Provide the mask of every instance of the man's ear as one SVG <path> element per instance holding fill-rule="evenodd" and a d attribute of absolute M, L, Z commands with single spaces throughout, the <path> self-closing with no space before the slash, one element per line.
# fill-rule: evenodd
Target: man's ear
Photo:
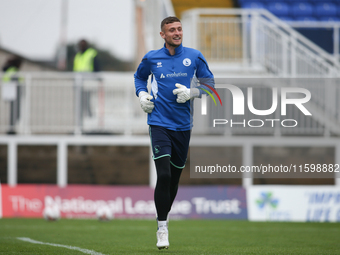
<path fill-rule="evenodd" d="M 164 40 L 165 36 L 165 35 L 163 31 L 162 32 L 161 30 L 160 35 Z"/>

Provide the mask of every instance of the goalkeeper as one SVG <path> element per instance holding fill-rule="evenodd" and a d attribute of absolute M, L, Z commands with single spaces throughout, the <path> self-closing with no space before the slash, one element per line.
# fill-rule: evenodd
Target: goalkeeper
<path fill-rule="evenodd" d="M 183 31 L 181 23 L 179 19 L 175 17 L 167 17 L 161 23 L 161 30 L 160 35 L 165 41 L 164 47 L 158 50 L 154 50 L 147 53 L 142 60 L 134 76 L 135 82 L 136 94 L 139 98 L 142 109 L 148 114 L 148 121 L 152 150 L 157 173 L 157 181 L 154 193 L 154 197 L 158 220 L 157 241 L 157 247 L 160 249 L 169 247 L 167 217 L 177 193 L 179 181 L 181 174 L 186 162 L 192 125 L 192 113 L 190 109 L 193 103 L 191 99 L 201 96 L 201 90 L 197 88 L 190 88 L 191 81 L 203 79 L 213 81 L 213 75 L 210 70 L 204 57 L 198 50 L 182 46 Z M 147 82 L 151 74 L 151 94 L 148 93 Z"/>

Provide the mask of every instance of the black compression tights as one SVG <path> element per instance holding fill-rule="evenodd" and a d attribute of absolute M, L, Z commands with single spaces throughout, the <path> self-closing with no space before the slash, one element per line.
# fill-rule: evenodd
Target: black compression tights
<path fill-rule="evenodd" d="M 166 156 L 155 160 L 156 169 L 157 173 L 157 181 L 154 194 L 155 205 L 156 207 L 158 219 L 160 221 L 165 221 L 170 210 L 177 193 L 179 180 L 182 172 L 182 169 L 177 168 L 173 166 L 170 162 L 170 157 Z"/>

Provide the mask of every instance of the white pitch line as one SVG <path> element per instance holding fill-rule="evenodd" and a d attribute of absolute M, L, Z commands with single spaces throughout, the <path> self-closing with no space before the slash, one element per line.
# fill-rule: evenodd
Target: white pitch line
<path fill-rule="evenodd" d="M 37 244 L 49 245 L 52 246 L 65 248 L 73 250 L 76 250 L 82 252 L 86 254 L 95 255 L 106 255 L 104 254 L 90 250 L 86 249 L 83 249 L 78 247 L 65 245 L 50 243 L 42 242 L 38 241 L 25 237 L 17 237 L 19 240 L 32 243 Z"/>

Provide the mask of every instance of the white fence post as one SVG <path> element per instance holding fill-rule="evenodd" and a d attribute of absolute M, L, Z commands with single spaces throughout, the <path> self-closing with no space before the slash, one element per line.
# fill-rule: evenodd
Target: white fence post
<path fill-rule="evenodd" d="M 11 186 L 16 186 L 17 184 L 17 144 L 15 140 L 11 140 L 8 144 L 8 170 L 7 174 L 8 178 L 8 185 Z"/>
<path fill-rule="evenodd" d="M 81 74 L 77 74 L 75 77 L 75 89 L 74 87 L 75 93 L 75 119 L 74 134 L 76 135 L 80 135 L 82 132 L 83 119 L 82 112 L 82 103 L 83 105 L 82 98 L 83 80 Z"/>
<path fill-rule="evenodd" d="M 253 12 L 251 16 L 251 34 L 250 38 L 251 46 L 251 53 L 250 51 L 251 61 L 252 65 L 256 64 L 257 60 L 257 42 L 258 24 L 258 14 Z"/>
<path fill-rule="evenodd" d="M 243 154 L 242 165 L 251 167 L 253 164 L 253 145 L 250 143 L 248 142 L 243 145 Z M 249 173 L 245 172 L 243 174 L 242 183 L 243 187 L 248 187 L 253 185 L 253 175 L 250 171 Z"/>
<path fill-rule="evenodd" d="M 28 135 L 31 134 L 31 124 L 30 126 L 31 120 L 31 92 L 32 86 L 31 88 L 32 82 L 32 76 L 31 74 L 27 74 L 25 77 L 25 87 L 24 92 L 25 90 L 24 101 L 25 108 L 24 112 L 25 112 L 24 116 L 22 116 L 23 120 L 23 132 Z"/>
<path fill-rule="evenodd" d="M 59 141 L 57 145 L 57 184 L 59 187 L 63 187 L 67 186 L 67 177 L 68 173 L 67 168 L 67 160 L 68 156 L 67 147 L 67 143 L 64 141 Z"/>
<path fill-rule="evenodd" d="M 248 26 L 250 23 L 248 17 L 249 16 L 243 13 L 242 14 L 242 52 L 242 62 L 244 67 L 249 67 L 248 44 L 249 39 L 248 38 Z"/>

